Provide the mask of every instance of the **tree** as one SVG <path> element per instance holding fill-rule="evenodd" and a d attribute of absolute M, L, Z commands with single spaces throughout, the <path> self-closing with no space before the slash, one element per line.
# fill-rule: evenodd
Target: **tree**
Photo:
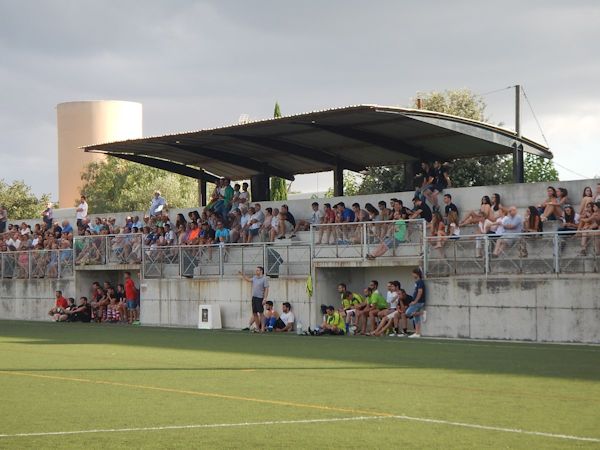
<path fill-rule="evenodd" d="M 349 196 L 358 195 L 360 194 L 361 182 L 359 176 L 352 172 L 344 170 L 344 176 L 343 183 L 344 195 Z M 330 198 L 334 197 L 334 191 L 332 187 L 325 192 L 325 197 Z"/>
<path fill-rule="evenodd" d="M 493 155 L 481 157 L 458 159 L 451 162 L 452 167 L 450 175 L 454 187 L 460 187 L 503 184 L 512 182 L 512 155 Z M 419 100 L 422 109 L 444 113 L 484 122 L 488 121 L 485 115 L 486 104 L 481 97 L 466 89 L 460 89 L 441 92 L 419 92 L 412 102 L 412 107 L 416 108 Z M 411 181 L 404 179 L 404 165 L 397 166 L 385 166 L 369 168 L 359 191 L 364 194 L 399 191 L 407 188 Z M 552 162 L 533 155 L 526 155 L 525 160 L 525 182 L 542 181 L 552 181 L 558 179 L 558 174 Z"/>
<path fill-rule="evenodd" d="M 287 187 L 286 180 L 282 178 L 276 177 L 270 177 L 270 200 L 275 201 L 283 201 L 287 200 Z M 276 101 L 274 109 L 274 118 L 279 118 L 282 116 L 279 104 Z"/>
<path fill-rule="evenodd" d="M 49 194 L 42 194 L 38 199 L 31 191 L 31 187 L 27 185 L 21 180 L 14 181 L 12 184 L 8 184 L 3 180 L 0 179 L 0 205 L 4 205 L 7 210 L 9 220 L 37 219 L 41 219 L 41 215 L 47 204 L 50 200 Z"/>
<path fill-rule="evenodd" d="M 197 204 L 198 189 L 196 180 L 188 177 L 112 157 L 108 157 L 105 161 L 90 163 L 82 174 L 83 185 L 80 192 L 86 195 L 89 207 L 91 213 L 107 213 L 111 212 L 147 210 L 155 190 L 160 190 L 170 208 L 180 208 L 191 207 Z"/>

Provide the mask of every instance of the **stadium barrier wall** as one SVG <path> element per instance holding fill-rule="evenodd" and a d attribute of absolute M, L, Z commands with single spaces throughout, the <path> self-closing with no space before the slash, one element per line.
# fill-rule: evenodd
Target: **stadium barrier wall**
<path fill-rule="evenodd" d="M 27 279 L 17 279 L 13 280 L 0 280 L 0 318 L 4 319 L 23 320 L 49 320 L 47 313 L 55 304 L 54 291 L 61 290 L 65 296 L 70 297 L 76 292 L 74 279 L 63 280 L 41 279 L 25 280 Z"/>

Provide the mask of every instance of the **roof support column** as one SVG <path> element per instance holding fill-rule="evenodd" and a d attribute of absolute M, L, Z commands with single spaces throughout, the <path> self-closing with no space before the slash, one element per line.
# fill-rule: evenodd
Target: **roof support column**
<path fill-rule="evenodd" d="M 343 170 L 344 170 L 343 166 L 338 163 L 334 169 L 334 197 L 340 197 L 344 195 L 344 182 L 343 184 L 344 179 Z"/>
<path fill-rule="evenodd" d="M 251 177 L 251 196 L 253 202 L 262 201 L 270 201 L 270 179 L 269 174 L 262 173 Z"/>
<path fill-rule="evenodd" d="M 207 183 L 205 179 L 198 179 L 198 205 L 201 207 L 207 204 L 208 203 L 207 192 Z"/>
<path fill-rule="evenodd" d="M 515 89 L 515 128 L 517 139 L 513 145 L 513 183 L 524 183 L 524 167 L 523 146 L 520 142 L 521 138 L 520 115 L 520 108 L 521 86 L 516 84 Z"/>

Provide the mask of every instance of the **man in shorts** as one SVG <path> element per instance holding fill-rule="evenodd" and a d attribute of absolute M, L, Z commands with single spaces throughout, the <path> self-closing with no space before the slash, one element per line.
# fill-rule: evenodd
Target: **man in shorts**
<path fill-rule="evenodd" d="M 269 291 L 269 283 L 268 279 L 265 275 L 263 266 L 256 266 L 254 277 L 250 278 L 246 277 L 242 272 L 239 272 L 244 281 L 252 283 L 252 298 L 251 302 L 252 310 L 249 326 L 243 329 L 243 331 L 249 331 L 254 324 L 256 331 L 262 331 L 262 320 L 261 316 L 264 311 L 264 306 L 267 300 Z"/>
<path fill-rule="evenodd" d="M 267 331 L 284 332 L 289 332 L 293 331 L 295 319 L 294 315 L 291 311 L 291 304 L 288 302 L 284 302 L 282 305 L 282 313 L 280 314 L 273 310 L 273 313 L 267 324 Z"/>
<path fill-rule="evenodd" d="M 125 275 L 125 296 L 126 302 L 128 323 L 131 324 L 136 320 L 137 298 L 137 289 L 133 280 L 131 277 L 131 273 L 127 271 L 124 275 Z"/>
<path fill-rule="evenodd" d="M 52 317 L 55 321 L 59 321 L 60 317 L 64 314 L 66 309 L 68 308 L 69 304 L 66 298 L 62 295 L 62 291 L 58 290 L 55 293 L 55 298 L 56 298 L 54 306 L 49 310 L 48 315 Z"/>

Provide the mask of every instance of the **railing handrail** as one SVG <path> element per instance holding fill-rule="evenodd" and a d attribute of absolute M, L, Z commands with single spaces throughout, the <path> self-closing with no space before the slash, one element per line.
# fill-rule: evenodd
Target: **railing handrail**
<path fill-rule="evenodd" d="M 446 235 L 446 237 L 451 237 L 453 236 L 461 238 L 465 238 L 480 239 L 484 237 L 495 238 L 502 237 L 508 235 L 512 237 L 517 237 L 521 236 L 524 237 L 543 236 L 566 235 L 571 236 L 576 233 L 579 234 L 600 234 L 600 229 L 594 230 L 578 230 L 574 229 L 571 231 L 557 231 L 559 230 L 544 232 L 524 232 L 516 233 L 508 232 L 501 234 L 482 234 L 452 235 Z M 440 238 L 438 236 L 425 235 L 426 240 L 434 240 Z"/>
<path fill-rule="evenodd" d="M 311 224 L 310 225 L 311 228 L 316 227 L 314 228 L 325 226 L 338 226 L 361 225 L 370 225 L 391 224 L 395 224 L 401 221 L 407 223 L 420 223 L 424 222 L 424 219 L 389 219 L 391 220 L 379 221 L 358 221 L 333 223 Z"/>

